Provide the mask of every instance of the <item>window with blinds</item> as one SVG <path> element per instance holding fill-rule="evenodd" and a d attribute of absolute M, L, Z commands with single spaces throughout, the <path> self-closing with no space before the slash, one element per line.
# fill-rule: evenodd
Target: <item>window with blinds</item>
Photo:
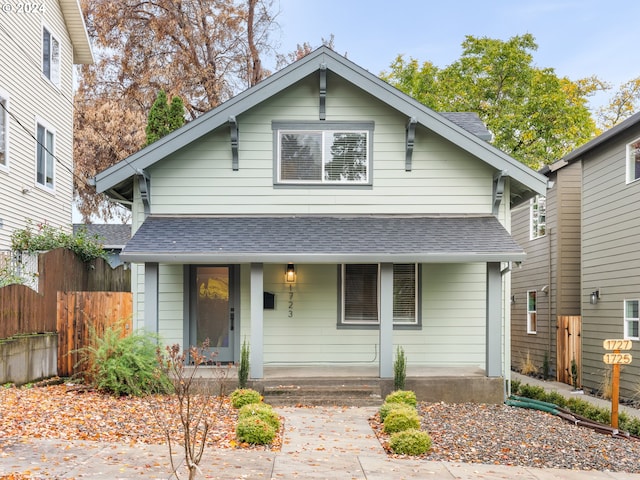
<path fill-rule="evenodd" d="M 329 122 L 322 124 L 315 122 L 302 122 L 298 125 L 294 123 L 274 122 L 275 139 L 277 143 L 276 155 L 277 159 L 277 183 L 288 184 L 349 185 L 366 185 L 371 183 L 371 134 L 374 123 L 368 122 L 359 123 L 337 122 Z"/>
<path fill-rule="evenodd" d="M 380 287 L 379 264 L 348 264 L 342 266 L 342 324 L 350 324 L 375 325 L 379 324 L 379 303 Z M 418 325 L 417 306 L 417 264 L 398 264 L 393 266 L 393 320 L 395 325 Z"/>

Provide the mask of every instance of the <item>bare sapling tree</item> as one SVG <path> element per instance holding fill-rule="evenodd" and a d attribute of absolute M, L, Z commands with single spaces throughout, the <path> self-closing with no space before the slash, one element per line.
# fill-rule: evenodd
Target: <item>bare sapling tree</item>
<path fill-rule="evenodd" d="M 208 437 L 215 425 L 216 420 L 226 414 L 225 387 L 229 369 L 218 364 L 214 360 L 217 353 L 209 351 L 209 340 L 207 339 L 198 347 L 192 346 L 187 350 L 182 350 L 178 344 L 166 347 L 166 354 L 158 347 L 157 355 L 163 371 L 168 375 L 173 385 L 173 395 L 175 399 L 175 410 L 173 414 L 179 417 L 179 429 L 177 433 L 157 414 L 156 419 L 164 431 L 169 450 L 172 472 L 179 479 L 179 471 L 183 465 L 187 468 L 189 480 L 195 479 L 201 471 L 199 467 L 207 444 Z M 212 366 L 212 378 L 203 378 L 202 366 Z M 183 454 L 179 454 L 180 446 Z M 183 461 L 177 461 L 181 456 Z"/>

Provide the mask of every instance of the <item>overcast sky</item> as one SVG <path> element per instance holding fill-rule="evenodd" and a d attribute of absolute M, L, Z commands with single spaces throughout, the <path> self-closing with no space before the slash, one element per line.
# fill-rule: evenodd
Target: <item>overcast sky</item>
<path fill-rule="evenodd" d="M 376 75 L 387 68 L 399 53 L 421 61 L 429 61 L 442 68 L 458 59 L 461 54 L 461 45 L 466 35 L 504 39 L 527 33 L 533 34 L 539 47 L 534 54 L 534 63 L 541 68 L 554 68 L 557 74 L 574 80 L 593 75 L 617 86 L 640 75 L 640 56 L 638 26 L 640 19 L 640 3 L 636 0 L 452 0 L 448 1 L 420 0 L 274 0 L 274 7 L 281 9 L 277 20 L 282 30 L 276 36 L 279 42 L 278 52 L 292 52 L 298 43 L 309 42 L 313 47 L 321 45 L 321 39 L 335 35 L 335 50 Z M 603 102 L 606 98 L 599 97 L 595 102 Z"/>

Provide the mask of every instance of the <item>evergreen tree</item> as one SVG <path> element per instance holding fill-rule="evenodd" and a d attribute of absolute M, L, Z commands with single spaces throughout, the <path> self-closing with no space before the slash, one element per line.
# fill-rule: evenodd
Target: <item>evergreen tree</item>
<path fill-rule="evenodd" d="M 155 101 L 150 109 L 146 129 L 146 146 L 158 140 L 184 124 L 184 107 L 182 99 L 178 96 L 174 96 L 171 101 L 171 105 L 169 107 L 167 95 L 164 90 L 160 90 Z"/>

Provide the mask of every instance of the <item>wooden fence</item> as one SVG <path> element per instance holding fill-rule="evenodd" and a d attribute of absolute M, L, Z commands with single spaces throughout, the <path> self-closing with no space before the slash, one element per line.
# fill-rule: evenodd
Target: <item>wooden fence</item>
<path fill-rule="evenodd" d="M 92 346 L 93 332 L 100 338 L 107 327 L 120 327 L 122 337 L 132 331 L 132 294 L 128 292 L 59 292 L 57 307 L 58 355 L 58 375 L 65 377 L 71 376 L 91 366 L 89 365 L 78 365 L 79 361 L 82 357 L 78 350 L 85 347 Z"/>
<path fill-rule="evenodd" d="M 0 289 L 0 339 L 22 334 L 57 332 L 57 292 L 100 291 L 110 291 L 131 292 L 130 271 L 121 266 L 114 269 L 104 260 L 97 259 L 87 263 L 83 262 L 70 250 L 61 248 L 40 254 L 38 271 L 39 293 L 23 285 L 10 285 Z"/>
<path fill-rule="evenodd" d="M 557 323 L 557 381 L 572 385 L 573 383 L 571 367 L 573 361 L 575 361 L 577 370 L 577 387 L 581 386 L 581 365 L 582 361 L 581 348 L 581 316 L 558 316 Z"/>

